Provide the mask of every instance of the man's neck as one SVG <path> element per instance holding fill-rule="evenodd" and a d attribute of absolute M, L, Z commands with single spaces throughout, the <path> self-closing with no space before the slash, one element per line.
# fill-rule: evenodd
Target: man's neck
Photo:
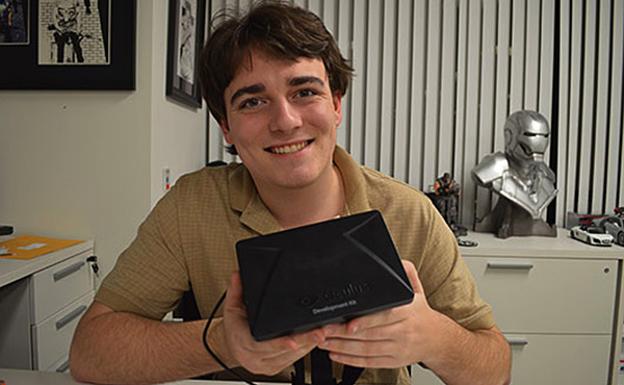
<path fill-rule="evenodd" d="M 259 189 L 260 197 L 282 228 L 286 229 L 323 221 L 335 218 L 343 212 L 345 206 L 344 189 L 341 174 L 334 164 L 326 174 L 314 183 L 303 188 L 289 189 L 285 188 Z"/>

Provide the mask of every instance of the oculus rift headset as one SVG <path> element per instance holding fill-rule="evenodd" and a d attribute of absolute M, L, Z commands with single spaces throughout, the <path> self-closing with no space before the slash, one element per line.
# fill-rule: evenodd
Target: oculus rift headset
<path fill-rule="evenodd" d="M 239 241 L 236 245 L 237 254 L 243 289 L 243 301 L 246 306 L 251 333 L 256 340 L 261 341 L 293 333 L 306 331 L 327 324 L 344 322 L 357 317 L 412 302 L 413 291 L 380 211 L 367 212 Z M 315 349 L 312 353 L 312 381 L 314 385 L 337 384 L 331 376 L 331 363 L 326 351 Z M 345 366 L 342 385 L 355 383 L 363 369 Z M 295 364 L 296 371 L 292 379 L 294 384 L 303 384 L 303 359 Z"/>

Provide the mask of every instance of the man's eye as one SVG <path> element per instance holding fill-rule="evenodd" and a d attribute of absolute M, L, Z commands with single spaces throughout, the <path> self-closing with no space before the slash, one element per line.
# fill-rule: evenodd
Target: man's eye
<path fill-rule="evenodd" d="M 317 92 L 311 89 L 302 89 L 297 92 L 297 96 L 300 97 L 306 97 L 313 96 L 317 94 Z"/>
<path fill-rule="evenodd" d="M 250 98 L 245 100 L 239 105 L 239 109 L 245 109 L 258 107 L 261 103 L 261 101 L 257 98 Z"/>

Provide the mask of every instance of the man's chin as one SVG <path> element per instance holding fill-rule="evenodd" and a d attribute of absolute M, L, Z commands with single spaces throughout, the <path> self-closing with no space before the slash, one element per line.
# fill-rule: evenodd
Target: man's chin
<path fill-rule="evenodd" d="M 305 177 L 290 177 L 284 180 L 280 180 L 278 183 L 279 187 L 290 190 L 296 190 L 305 188 L 311 186 L 314 182 L 315 178 Z"/>

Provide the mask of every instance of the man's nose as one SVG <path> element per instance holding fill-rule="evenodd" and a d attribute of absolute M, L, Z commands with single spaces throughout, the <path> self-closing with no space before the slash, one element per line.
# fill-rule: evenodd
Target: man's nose
<path fill-rule="evenodd" d="M 273 104 L 272 117 L 270 127 L 271 131 L 281 131 L 288 132 L 301 126 L 302 122 L 301 116 L 297 108 L 287 100 L 281 100 Z"/>

